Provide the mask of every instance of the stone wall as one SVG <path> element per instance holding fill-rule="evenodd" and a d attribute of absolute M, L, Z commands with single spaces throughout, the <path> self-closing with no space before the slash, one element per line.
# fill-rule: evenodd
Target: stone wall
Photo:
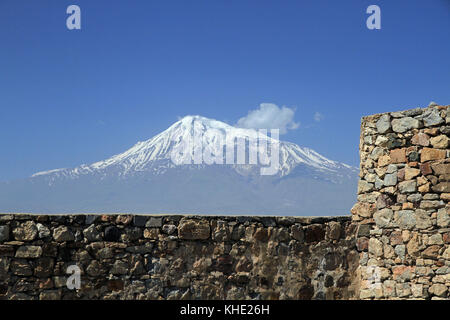
<path fill-rule="evenodd" d="M 271 217 L 161 216 L 101 215 L 80 215 L 44 216 L 16 214 L 12 215 L 0 215 L 0 299 L 348 299 L 357 296 L 359 278 L 357 272 L 359 255 L 355 247 L 356 225 L 351 223 L 351 217 L 315 218 Z M 65 284 L 69 275 L 65 272 L 70 265 L 77 265 L 81 270 L 81 289 L 70 291 Z"/>
<path fill-rule="evenodd" d="M 359 224 L 357 238 L 357 247 L 360 252 L 360 263 L 361 283 L 360 298 L 365 299 L 436 299 L 449 298 L 450 280 L 450 205 L 450 161 L 449 156 L 450 110 L 449 106 L 434 106 L 426 108 L 379 114 L 362 118 L 360 145 L 360 180 L 358 186 L 358 201 L 352 209 L 353 221 Z"/>
<path fill-rule="evenodd" d="M 360 180 L 358 184 L 358 200 L 351 211 L 352 217 L 274 217 L 98 215 L 0 215 L 0 299 L 375 299 L 450 299 L 450 161 L 449 156 L 450 106 L 435 106 L 374 115 L 362 118 L 360 146 Z M 67 267 L 77 265 L 81 271 L 81 288 L 73 291 L 66 287 Z"/>

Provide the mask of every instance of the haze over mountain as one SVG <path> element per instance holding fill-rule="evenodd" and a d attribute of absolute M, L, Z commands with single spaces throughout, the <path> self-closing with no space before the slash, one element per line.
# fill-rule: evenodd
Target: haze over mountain
<path fill-rule="evenodd" d="M 0 183 L 0 212 L 63 213 L 86 212 L 111 213 L 115 212 L 132 213 L 163 213 L 287 215 L 330 215 L 347 214 L 356 200 L 356 190 L 358 169 L 326 158 L 309 148 L 303 148 L 293 143 L 281 141 L 252 129 L 237 128 L 219 121 L 198 116 L 186 116 L 161 133 L 146 141 L 137 143 L 127 151 L 90 165 L 39 172 L 26 179 Z M 260 154 L 265 142 L 271 149 L 275 142 L 279 149 L 279 160 L 270 175 L 261 175 L 271 163 L 251 162 L 249 154 Z M 237 150 L 231 157 L 224 145 L 224 140 L 229 141 L 245 141 L 245 158 L 238 162 Z M 215 161 L 205 161 L 206 155 Z M 216 164 L 221 162 L 234 164 Z"/>

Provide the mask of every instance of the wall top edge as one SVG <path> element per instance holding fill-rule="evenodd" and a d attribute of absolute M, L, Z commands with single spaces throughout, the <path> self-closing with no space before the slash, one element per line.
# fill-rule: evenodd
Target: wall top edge
<path fill-rule="evenodd" d="M 426 107 L 421 108 L 421 107 L 407 109 L 399 111 L 391 112 L 387 112 L 368 115 L 362 117 L 362 122 L 366 121 L 370 121 L 374 119 L 374 118 L 378 118 L 382 116 L 387 114 L 390 115 L 395 118 L 398 117 L 404 117 L 413 115 L 418 113 L 422 113 L 428 110 L 435 109 L 442 110 L 449 109 L 450 105 L 434 105 Z"/>
<path fill-rule="evenodd" d="M 263 222 L 267 220 L 276 220 L 278 223 L 283 221 L 292 223 L 294 222 L 313 223 L 322 223 L 334 221 L 342 222 L 351 221 L 352 219 L 351 215 L 345 216 L 280 216 L 258 215 L 210 215 L 188 214 L 142 214 L 120 213 L 80 213 L 58 214 L 47 214 L 25 213 L 0 213 L 0 221 L 8 217 L 12 219 L 16 217 L 20 220 L 31 219 L 45 216 L 48 217 L 68 217 L 66 218 L 81 216 L 90 217 L 99 216 L 97 217 L 106 216 L 110 216 L 114 217 L 121 216 L 144 217 L 153 218 L 173 218 L 178 220 L 183 218 L 194 219 L 202 219 L 211 220 L 215 219 L 226 220 L 238 220 L 246 221 Z"/>

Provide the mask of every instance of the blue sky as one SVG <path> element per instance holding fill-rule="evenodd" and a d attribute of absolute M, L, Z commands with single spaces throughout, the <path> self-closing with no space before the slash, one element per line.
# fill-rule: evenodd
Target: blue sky
<path fill-rule="evenodd" d="M 432 100 L 444 104 L 450 104 L 450 0 L 412 1 L 364 1 L 358 0 L 336 1 L 271 1 L 228 0 L 186 1 L 88 0 L 54 1 L 1 0 L 0 8 L 0 180 L 24 178 L 38 171 L 75 166 L 104 159 L 158 133 L 186 114 L 199 114 L 233 124 L 263 103 L 271 103 L 296 109 L 293 121 L 301 125 L 296 129 L 289 130 L 282 138 L 314 149 L 329 158 L 357 166 L 360 118 L 369 114 L 425 106 Z M 81 7 L 82 30 L 66 29 L 66 8 L 73 3 Z M 375 3 L 381 7 L 381 30 L 366 29 L 366 7 Z M 316 122 L 314 116 L 318 112 L 323 116 Z"/>

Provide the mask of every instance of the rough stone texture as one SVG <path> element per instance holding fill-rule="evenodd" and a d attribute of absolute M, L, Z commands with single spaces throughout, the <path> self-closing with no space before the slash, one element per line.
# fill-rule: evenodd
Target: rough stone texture
<path fill-rule="evenodd" d="M 357 248 L 361 257 L 358 270 L 361 275 L 360 299 L 450 299 L 450 207 L 449 203 L 450 181 L 450 166 L 448 138 L 450 130 L 448 120 L 449 106 L 439 106 L 435 105 L 427 108 L 368 116 L 362 119 L 360 146 L 360 186 L 367 186 L 375 180 L 375 188 L 364 187 L 358 190 L 358 201 L 352 209 L 353 221 L 360 223 L 359 230 L 364 226 L 364 234 L 357 233 Z M 375 147 L 377 154 L 389 154 L 389 158 L 380 162 L 381 157 L 369 167 L 364 165 L 373 155 Z M 386 129 L 375 132 L 368 129 L 377 127 L 381 124 Z M 375 210 L 367 210 L 373 206 L 373 198 L 377 198 Z M 371 139 L 367 139 L 364 134 L 371 131 Z M 393 119 L 390 126 L 386 123 L 387 119 Z M 386 143 L 371 143 L 374 141 L 389 141 Z"/>
<path fill-rule="evenodd" d="M 0 220 L 0 225 L 11 230 L 23 228 L 15 234 L 28 241 L 21 241 L 4 238 L 0 244 L 0 299 L 17 299 L 19 294 L 24 299 L 48 300 L 63 299 L 353 299 L 358 296 L 359 278 L 357 271 L 360 256 L 356 248 L 356 226 L 349 217 L 323 217 L 317 218 L 281 217 L 155 216 L 145 216 L 141 219 L 121 215 L 101 216 L 97 218 L 83 219 L 78 215 L 54 216 L 42 222 L 38 216 L 25 216 L 18 214 L 7 220 Z M 67 267 L 75 263 L 81 270 L 81 289 L 71 291 L 66 287 Z M 36 233 L 32 231 L 37 222 Z"/>
<path fill-rule="evenodd" d="M 450 163 L 448 146 L 450 107 L 434 105 L 426 108 L 368 116 L 362 119 L 360 145 L 360 180 L 358 184 L 358 201 L 351 209 L 352 217 L 278 217 L 91 215 L 42 216 L 16 214 L 0 215 L 0 299 L 329 299 L 450 299 Z M 78 291 L 66 288 L 66 267 L 75 263 L 82 271 L 82 286 Z"/>

